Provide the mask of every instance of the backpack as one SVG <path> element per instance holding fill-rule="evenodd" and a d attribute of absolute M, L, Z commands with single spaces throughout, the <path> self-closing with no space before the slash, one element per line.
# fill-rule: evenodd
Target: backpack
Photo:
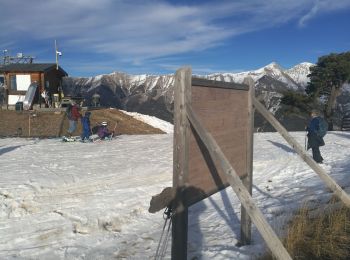
<path fill-rule="evenodd" d="M 70 104 L 68 104 L 66 108 L 66 114 L 68 118 L 68 119 L 72 119 L 72 105 Z"/>
<path fill-rule="evenodd" d="M 92 132 L 93 134 L 97 134 L 98 130 L 100 126 L 98 125 L 97 125 L 92 128 Z"/>
<path fill-rule="evenodd" d="M 317 131 L 317 135 L 323 138 L 327 133 L 328 128 L 328 124 L 326 120 L 324 118 L 320 117 L 318 118 L 319 126 L 319 127 Z"/>

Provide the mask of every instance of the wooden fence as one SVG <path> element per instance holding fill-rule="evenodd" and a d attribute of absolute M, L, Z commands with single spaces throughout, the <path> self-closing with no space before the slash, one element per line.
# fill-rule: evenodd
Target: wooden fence
<path fill-rule="evenodd" d="M 254 108 L 259 111 L 286 140 L 300 156 L 321 178 L 326 184 L 346 206 L 350 207 L 350 198 L 332 178 L 314 161 L 273 116 L 254 96 L 254 81 L 248 77 L 243 84 L 225 83 L 193 78 L 191 68 L 181 68 L 176 73 L 175 79 L 174 136 L 173 189 L 175 193 L 172 206 L 174 210 L 172 232 L 172 259 L 187 259 L 188 207 L 206 197 L 230 185 L 242 203 L 241 232 L 241 239 L 244 244 L 249 244 L 251 239 L 251 221 L 254 223 L 274 256 L 278 259 L 292 259 L 275 233 L 253 201 L 251 194 L 252 185 L 253 121 Z"/>
<path fill-rule="evenodd" d="M 188 206 L 212 194 L 229 185 L 233 188 L 245 209 L 242 215 L 245 225 L 242 229 L 242 237 L 246 236 L 245 241 L 250 241 L 250 217 L 257 227 L 274 254 L 284 259 L 290 259 L 286 250 L 253 201 L 251 195 L 252 144 L 253 124 L 253 115 L 251 93 L 253 86 L 250 80 L 250 87 L 244 84 L 232 84 L 221 82 L 213 82 L 205 80 L 192 79 L 192 73 L 190 68 L 183 68 L 178 70 L 175 77 L 174 152 L 173 187 L 177 190 L 173 205 L 174 211 L 172 232 L 172 259 L 187 259 L 187 236 Z M 196 192 L 186 192 L 192 189 Z"/>

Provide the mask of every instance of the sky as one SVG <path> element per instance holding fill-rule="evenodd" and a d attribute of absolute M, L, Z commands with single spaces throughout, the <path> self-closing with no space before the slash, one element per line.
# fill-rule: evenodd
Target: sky
<path fill-rule="evenodd" d="M 194 74 L 208 74 L 216 72 L 238 72 L 257 69 L 275 61 L 286 69 L 302 62 L 317 62 L 318 57 L 332 53 L 350 51 L 350 35 L 347 30 L 350 23 L 350 0 L 271 0 L 267 1 L 255 0 L 220 0 L 216 1 L 204 0 L 185 1 L 163 0 L 135 1 L 119 0 L 33 0 L 29 1 L 17 0 L 6 1 L 0 0 L 0 55 L 4 55 L 4 49 L 9 54 L 14 56 L 18 53 L 34 56 L 36 63 L 55 63 L 55 39 L 60 52 L 59 63 L 70 76 L 94 76 L 118 71 L 133 74 L 171 74 L 184 65 L 191 66 Z"/>
<path fill-rule="evenodd" d="M 164 227 L 163 210 L 153 214 L 148 212 L 151 197 L 159 193 L 166 187 L 172 186 L 173 153 L 173 134 L 154 135 L 121 135 L 111 141 L 88 143 L 75 142 L 66 143 L 57 138 L 0 138 L 0 164 L 4 172 L 9 174 L 2 174 L 0 181 L 0 258 L 9 260 L 48 259 L 67 259 L 71 260 L 92 259 L 108 260 L 113 259 L 153 259 Z M 288 145 L 279 133 L 254 133 L 253 194 L 254 202 L 274 231 L 281 237 L 285 236 L 286 226 L 296 210 L 301 207 L 317 208 L 323 214 L 322 205 L 334 195 L 321 179 Z M 266 246 L 255 225 L 252 226 L 252 244 L 247 246 L 235 246 L 240 239 L 240 229 L 241 203 L 232 188 L 229 187 L 189 207 L 188 252 L 188 259 L 217 260 L 236 259 L 245 260 L 256 259 L 266 250 Z M 349 176 L 350 164 L 349 159 L 350 133 L 331 131 L 325 137 L 326 145 L 320 148 L 325 161 L 321 166 L 349 195 L 350 181 Z M 290 133 L 303 147 L 305 135 L 303 131 Z M 170 259 L 171 239 L 166 231 L 164 236 L 170 238 L 164 259 Z M 155 128 L 160 124 L 153 121 Z M 67 149 L 74 152 L 68 154 Z"/>

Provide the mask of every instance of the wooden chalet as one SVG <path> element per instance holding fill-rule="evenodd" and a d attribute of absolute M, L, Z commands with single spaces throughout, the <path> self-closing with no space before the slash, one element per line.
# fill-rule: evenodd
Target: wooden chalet
<path fill-rule="evenodd" d="M 23 100 L 31 83 L 37 82 L 38 88 L 37 93 L 34 102 L 40 104 L 44 101 L 40 95 L 44 90 L 50 94 L 53 100 L 54 95 L 58 97 L 61 92 L 61 84 L 62 78 L 69 75 L 59 66 L 57 67 L 55 63 L 32 63 L 28 64 L 20 63 L 13 63 L 0 67 L 0 74 L 3 74 L 5 81 L 6 94 L 5 101 L 8 105 L 15 105 L 19 101 Z"/>

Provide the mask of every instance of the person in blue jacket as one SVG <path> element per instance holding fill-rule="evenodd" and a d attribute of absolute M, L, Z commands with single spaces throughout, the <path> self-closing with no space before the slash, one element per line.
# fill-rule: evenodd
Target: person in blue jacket
<path fill-rule="evenodd" d="M 87 140 L 89 140 L 90 134 L 91 136 L 90 120 L 91 112 L 87 111 L 81 119 L 82 129 L 82 133 L 81 137 L 82 141 Z"/>
<path fill-rule="evenodd" d="M 318 163 L 322 164 L 323 162 L 323 157 L 322 157 L 320 152 L 319 147 L 325 145 L 324 141 L 322 137 L 318 135 L 319 127 L 320 129 L 320 113 L 316 110 L 312 110 L 311 113 L 311 120 L 308 125 L 306 129 L 308 133 L 307 132 L 308 141 L 308 145 L 307 149 L 312 149 L 312 155 L 314 160 Z"/>

